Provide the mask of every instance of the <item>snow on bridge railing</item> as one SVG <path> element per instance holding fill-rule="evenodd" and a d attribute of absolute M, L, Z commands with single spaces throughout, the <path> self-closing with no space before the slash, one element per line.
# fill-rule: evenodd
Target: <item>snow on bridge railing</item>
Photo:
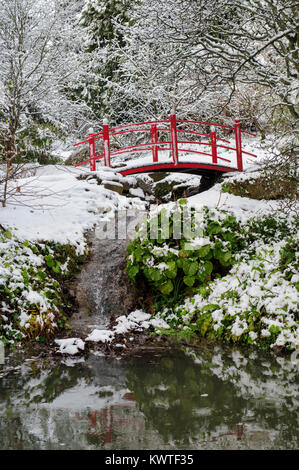
<path fill-rule="evenodd" d="M 219 148 L 235 151 L 238 171 L 243 171 L 243 162 L 242 153 L 256 158 L 256 155 L 242 149 L 241 133 L 256 136 L 250 132 L 241 130 L 239 119 L 235 120 L 234 127 L 222 124 L 190 120 L 177 120 L 175 112 L 172 112 L 169 120 L 161 120 L 127 124 L 112 128 L 109 128 L 108 121 L 104 118 L 102 132 L 94 133 L 91 128 L 88 135 L 83 141 L 74 144 L 74 147 L 85 143 L 89 143 L 89 153 L 90 157 L 86 160 L 75 165 L 76 167 L 90 162 L 90 171 L 96 171 L 96 161 L 103 159 L 105 166 L 111 167 L 111 157 L 120 155 L 145 151 L 151 151 L 154 164 L 159 161 L 159 151 L 172 151 L 173 167 L 179 166 L 179 152 L 194 153 L 211 157 L 213 165 L 217 165 L 219 160 L 231 162 L 229 159 L 219 156 L 217 150 Z M 110 137 L 127 134 L 138 133 L 138 132 L 151 133 L 151 142 L 127 146 L 112 150 L 110 148 Z M 221 138 L 216 135 L 216 127 L 227 129 L 234 132 L 235 140 L 235 147 L 228 146 L 219 144 L 218 141 L 230 144 L 228 140 Z M 178 124 L 182 124 L 206 126 L 210 128 L 210 133 L 206 133 L 178 128 Z M 188 134 L 192 136 L 200 136 L 209 138 L 209 142 L 196 141 L 190 140 L 178 140 L 178 134 Z M 179 148 L 179 144 L 188 145 L 202 145 L 211 147 L 211 153 L 203 152 L 193 149 Z M 170 133 L 170 140 L 163 141 L 158 141 L 158 133 L 165 132 Z M 95 145 L 97 141 L 102 141 L 103 145 L 103 150 L 101 154 L 96 155 Z M 158 127 L 159 124 L 165 124 L 170 123 L 170 127 Z"/>

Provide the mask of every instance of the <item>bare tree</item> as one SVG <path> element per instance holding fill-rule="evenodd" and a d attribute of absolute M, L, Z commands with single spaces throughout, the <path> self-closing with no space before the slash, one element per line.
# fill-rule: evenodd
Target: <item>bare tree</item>
<path fill-rule="evenodd" d="M 114 100 L 121 93 L 125 93 L 132 100 L 138 101 L 135 110 L 161 115 L 172 101 L 182 115 L 192 113 L 229 118 L 237 114 L 251 125 L 256 127 L 265 138 L 266 132 L 272 135 L 271 156 L 267 163 L 267 176 L 277 185 L 281 179 L 289 182 L 290 191 L 285 194 L 296 199 L 298 141 L 299 95 L 299 2 L 294 0 L 190 0 L 143 0 L 135 7 L 135 23 L 127 32 L 128 47 L 116 52 L 122 56 L 123 77 L 127 80 L 115 85 Z"/>
<path fill-rule="evenodd" d="M 11 168 L 19 152 L 18 145 L 18 133 L 32 121 L 43 121 L 51 124 L 66 131 L 72 130 L 84 116 L 87 107 L 81 102 L 68 98 L 68 92 L 74 83 L 78 82 L 83 76 L 82 57 L 80 53 L 80 29 L 77 27 L 71 4 L 57 0 L 39 0 L 35 2 L 28 0 L 2 0 L 0 15 L 0 80 L 2 92 L 0 102 L 0 120 L 1 124 L 0 133 L 2 157 L 6 163 L 6 169 L 3 187 L 2 206 L 6 205 L 8 181 L 16 174 Z"/>

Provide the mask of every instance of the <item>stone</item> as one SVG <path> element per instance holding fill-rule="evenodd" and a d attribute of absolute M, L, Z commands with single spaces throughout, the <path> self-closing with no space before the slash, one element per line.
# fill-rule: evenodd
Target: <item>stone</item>
<path fill-rule="evenodd" d="M 119 184 L 113 183 L 112 180 L 110 184 L 110 181 L 108 184 L 108 182 L 103 185 L 106 189 L 113 191 L 121 195 L 122 195 L 123 191 L 123 186 L 118 183 Z"/>

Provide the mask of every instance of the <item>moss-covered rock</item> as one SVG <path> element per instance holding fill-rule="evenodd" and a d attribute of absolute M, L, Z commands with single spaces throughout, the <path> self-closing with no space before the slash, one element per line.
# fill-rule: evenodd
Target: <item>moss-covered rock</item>
<path fill-rule="evenodd" d="M 123 191 L 123 185 L 117 182 L 110 181 L 112 182 L 106 182 L 103 184 L 104 188 L 105 188 L 112 191 L 116 192 L 121 195 L 122 195 Z"/>

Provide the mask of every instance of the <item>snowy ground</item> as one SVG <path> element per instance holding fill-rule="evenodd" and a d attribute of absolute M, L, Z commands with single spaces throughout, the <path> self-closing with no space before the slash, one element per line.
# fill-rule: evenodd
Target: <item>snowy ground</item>
<path fill-rule="evenodd" d="M 51 240 L 61 243 L 78 244 L 78 250 L 83 250 L 84 243 L 84 232 L 103 220 L 108 220 L 113 214 L 115 210 L 134 209 L 145 210 L 145 204 L 138 198 L 127 198 L 96 184 L 94 179 L 81 181 L 76 178 L 83 174 L 91 175 L 88 168 L 74 168 L 61 165 L 50 166 L 38 167 L 35 175 L 18 181 L 16 185 L 21 186 L 21 192 L 8 200 L 7 207 L 1 208 L 0 217 L 1 224 L 7 228 L 16 229 L 18 238 L 34 241 L 43 240 Z M 277 204 L 270 202 L 253 200 L 222 193 L 220 184 L 210 190 L 190 198 L 190 202 L 198 207 L 204 205 L 225 209 L 229 208 L 237 212 L 242 218 L 270 211 Z M 108 168 L 98 167 L 97 174 L 107 182 L 118 178 L 120 182 L 131 181 L 135 176 L 125 177 Z M 256 151 L 257 141 L 251 138 L 246 148 L 251 152 L 259 153 L 260 157 L 254 163 L 247 161 L 246 166 L 249 173 L 261 159 L 266 157 L 265 149 L 260 148 Z M 198 185 L 199 177 L 191 175 L 170 174 L 167 181 L 190 182 L 190 186 Z M 238 178 L 244 178 L 247 173 L 237 175 Z"/>
<path fill-rule="evenodd" d="M 134 208 L 144 210 L 146 205 L 139 199 L 122 196 L 97 184 L 95 179 L 85 180 L 77 180 L 78 176 L 91 173 L 85 169 L 74 169 L 66 166 L 51 166 L 37 168 L 36 175 L 17 181 L 22 190 L 13 198 L 8 200 L 7 207 L 1 208 L 0 217 L 1 223 L 5 228 L 16 229 L 18 238 L 32 241 L 45 240 L 51 240 L 64 244 L 68 243 L 78 246 L 78 252 L 83 251 L 85 243 L 84 232 L 92 227 L 100 221 L 107 220 L 113 215 L 114 211 Z M 127 179 L 109 169 L 96 172 L 101 178 L 108 182 L 117 178 L 121 181 L 126 181 Z"/>

